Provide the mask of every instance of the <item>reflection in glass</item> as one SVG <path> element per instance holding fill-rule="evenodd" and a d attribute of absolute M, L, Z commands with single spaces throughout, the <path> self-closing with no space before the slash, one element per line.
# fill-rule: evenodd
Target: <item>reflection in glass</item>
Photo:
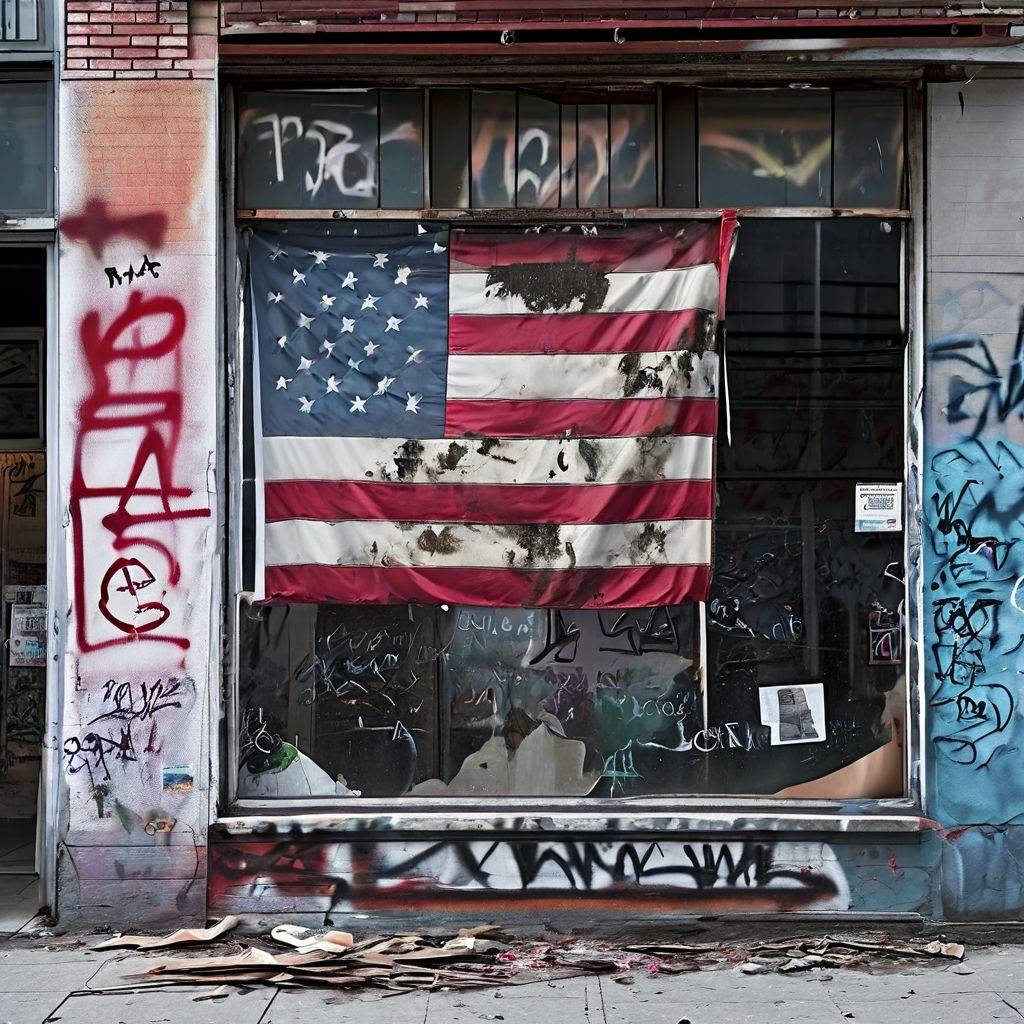
<path fill-rule="evenodd" d="M 45 82 L 0 82 L 0 212 L 14 214 L 29 214 L 44 215 L 52 212 L 52 160 L 51 156 L 52 122 L 50 115 L 50 85 Z"/>
<path fill-rule="evenodd" d="M 561 208 L 577 208 L 577 108 L 575 104 L 562 104 L 561 109 L 561 169 L 560 200 L 559 204 Z"/>
<path fill-rule="evenodd" d="M 523 207 L 555 207 L 559 205 L 560 189 L 560 128 L 558 103 L 524 92 L 519 94 L 518 137 L 517 205 Z"/>
<path fill-rule="evenodd" d="M 609 110 L 607 104 L 580 104 L 578 108 L 577 172 L 578 207 L 607 207 L 609 203 L 609 127 L 608 122 Z"/>
<path fill-rule="evenodd" d="M 868 207 L 899 208 L 903 207 L 904 157 L 904 127 L 903 94 L 899 89 L 866 91 L 844 90 L 835 93 L 835 205 L 839 207 Z"/>
<path fill-rule="evenodd" d="M 433 207 L 443 209 L 469 208 L 470 202 L 469 173 L 470 90 L 441 89 L 431 91 L 431 136 L 430 171 L 431 191 L 430 202 Z"/>
<path fill-rule="evenodd" d="M 417 209 L 423 206 L 423 96 L 420 90 L 382 90 L 380 94 L 380 206 L 386 209 Z"/>
<path fill-rule="evenodd" d="M 709 90 L 699 93 L 699 143 L 700 205 L 718 207 L 830 206 L 832 202 L 831 167 L 831 93 L 827 90 Z"/>
<path fill-rule="evenodd" d="M 378 121 L 376 89 L 322 94 L 268 92 L 245 100 L 239 122 L 239 203 L 250 208 L 313 209 L 375 208 L 378 204 Z"/>
<path fill-rule="evenodd" d="M 653 207 L 657 205 L 655 121 L 653 104 L 633 104 L 611 104 L 610 171 L 611 192 L 610 201 L 614 207 Z"/>
<path fill-rule="evenodd" d="M 516 93 L 512 91 L 494 91 L 472 90 L 472 137 L 471 148 L 472 206 L 502 208 L 514 206 L 516 170 Z"/>

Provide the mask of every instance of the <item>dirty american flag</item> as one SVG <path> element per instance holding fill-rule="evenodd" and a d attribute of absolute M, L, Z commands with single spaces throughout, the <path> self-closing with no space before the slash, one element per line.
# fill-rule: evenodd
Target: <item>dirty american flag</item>
<path fill-rule="evenodd" d="M 310 235 L 256 231 L 249 241 L 249 260 L 257 510 L 257 600 L 304 603 L 459 603 L 496 606 L 639 607 L 703 599 L 710 574 L 718 368 L 715 340 L 736 217 L 728 213 L 718 220 L 608 228 L 483 231 L 375 224 Z"/>

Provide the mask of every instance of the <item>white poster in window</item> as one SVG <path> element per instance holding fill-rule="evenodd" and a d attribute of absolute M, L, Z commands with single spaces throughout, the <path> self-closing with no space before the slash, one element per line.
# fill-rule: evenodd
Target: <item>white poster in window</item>
<path fill-rule="evenodd" d="M 43 667 L 46 663 L 46 607 L 41 605 L 12 605 L 11 610 L 11 624 L 9 648 L 9 665 L 17 667 Z"/>
<path fill-rule="evenodd" d="M 759 688 L 761 724 L 770 728 L 772 745 L 825 742 L 826 738 L 826 727 L 823 683 L 804 683 Z"/>
<path fill-rule="evenodd" d="M 899 532 L 903 529 L 902 514 L 902 483 L 888 483 L 886 484 L 857 484 L 855 490 L 855 532 Z"/>

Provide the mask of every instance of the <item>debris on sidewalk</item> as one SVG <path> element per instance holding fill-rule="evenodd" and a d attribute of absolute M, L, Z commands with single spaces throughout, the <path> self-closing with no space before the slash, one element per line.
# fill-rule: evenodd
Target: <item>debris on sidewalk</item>
<path fill-rule="evenodd" d="M 634 984 L 637 973 L 671 974 L 732 968 L 748 974 L 803 971 L 821 968 L 876 966 L 879 961 L 964 959 L 963 944 L 940 941 L 895 941 L 886 933 L 854 938 L 828 936 L 767 942 L 651 943 L 624 945 L 567 938 L 560 942 L 521 942 L 493 925 L 466 929 L 447 941 L 410 934 L 366 937 L 358 942 L 349 931 L 317 931 L 292 925 L 277 925 L 269 935 L 277 950 L 237 940 L 217 955 L 184 955 L 159 961 L 125 977 L 133 991 L 184 985 L 215 987 L 205 998 L 219 998 L 224 986 L 270 985 L 280 987 L 376 988 L 389 990 L 386 996 L 415 991 L 467 989 L 548 981 L 582 975 L 605 974 L 621 986 Z M 125 936 L 99 944 L 96 949 L 133 948 L 145 951 L 215 942 L 239 923 L 228 917 L 209 929 L 183 930 L 161 938 Z"/>
<path fill-rule="evenodd" d="M 163 937 L 125 935 L 117 936 L 100 943 L 93 948 L 97 950 L 124 949 L 152 950 L 213 942 L 236 927 L 239 923 L 237 918 L 229 915 L 213 926 L 203 929 L 180 929 Z"/>

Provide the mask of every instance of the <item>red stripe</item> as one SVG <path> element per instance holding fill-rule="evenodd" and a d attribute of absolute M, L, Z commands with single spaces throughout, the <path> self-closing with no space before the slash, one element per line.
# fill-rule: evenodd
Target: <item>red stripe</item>
<path fill-rule="evenodd" d="M 265 516 L 268 523 L 297 518 L 325 521 L 368 520 L 392 522 L 413 519 L 420 522 L 468 522 L 503 525 L 512 522 L 519 524 L 553 523 L 562 524 L 615 523 L 652 520 L 712 518 L 713 490 L 711 481 L 664 481 L 626 484 L 542 485 L 423 484 L 363 482 L 288 481 L 265 485 Z"/>
<path fill-rule="evenodd" d="M 265 583 L 268 603 L 328 603 L 361 604 L 442 603 L 512 607 L 606 608 L 649 607 L 707 599 L 711 569 L 705 565 L 605 568 L 581 570 L 523 570 L 479 568 L 348 567 L 308 565 L 267 567 Z"/>
<path fill-rule="evenodd" d="M 702 348 L 707 340 L 703 325 L 710 314 L 703 310 L 690 309 L 679 311 L 655 311 L 631 313 L 566 313 L 511 315 L 479 315 L 457 314 L 449 317 L 449 352 L 462 354 L 560 353 L 578 354 L 676 350 Z"/>
<path fill-rule="evenodd" d="M 450 244 L 451 272 L 472 271 L 516 263 L 553 263 L 572 259 L 606 271 L 643 272 L 682 268 L 716 262 L 720 251 L 720 220 L 710 220 L 637 227 L 595 236 L 560 232 L 523 235 L 469 233 L 464 230 L 453 230 Z"/>
<path fill-rule="evenodd" d="M 445 437 L 475 436 L 511 438 L 572 436 L 577 437 L 626 437 L 668 433 L 714 436 L 717 430 L 717 403 L 715 399 L 686 398 L 682 399 L 536 400 L 449 400 L 446 405 Z"/>

